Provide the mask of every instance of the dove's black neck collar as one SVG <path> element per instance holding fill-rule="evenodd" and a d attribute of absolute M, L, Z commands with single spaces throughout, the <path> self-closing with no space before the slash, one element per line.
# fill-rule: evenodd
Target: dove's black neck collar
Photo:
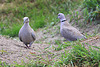
<path fill-rule="evenodd" d="M 60 22 L 65 22 L 67 20 L 65 19 Z"/>

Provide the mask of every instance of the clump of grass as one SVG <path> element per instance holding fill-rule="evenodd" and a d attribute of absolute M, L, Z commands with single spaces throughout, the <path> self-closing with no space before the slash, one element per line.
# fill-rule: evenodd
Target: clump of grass
<path fill-rule="evenodd" d="M 58 47 L 55 47 L 55 50 L 58 51 L 63 49 L 63 44 L 58 44 Z"/>
<path fill-rule="evenodd" d="M 0 59 L 0 67 L 10 67 L 10 65 L 5 62 L 2 62 Z"/>
<path fill-rule="evenodd" d="M 100 12 L 100 4 L 99 6 L 100 2 L 100 1 L 96 0 L 84 0 L 82 4 L 79 8 L 81 8 L 81 11 L 77 10 L 79 11 L 73 11 L 73 13 L 68 13 L 71 15 L 70 22 L 73 20 L 74 20 L 74 23 L 72 24 L 76 24 L 80 26 L 81 27 L 85 27 L 87 23 L 88 25 L 88 23 L 91 24 L 99 24 Z M 85 23 L 82 23 L 83 22 Z"/>
<path fill-rule="evenodd" d="M 5 63 L 7 62 L 2 62 L 0 59 L 0 67 L 46 67 L 46 65 L 42 63 L 31 62 L 22 64 L 15 63 L 17 64 L 10 64 L 12 65 Z"/>
<path fill-rule="evenodd" d="M 84 0 L 83 4 L 83 8 L 84 6 L 85 10 L 87 10 L 88 15 L 87 13 L 88 19 L 88 21 L 98 20 L 100 17 L 100 4 L 99 6 L 100 2 L 99 0 Z M 86 16 L 86 18 L 87 18 L 87 17 Z"/>
<path fill-rule="evenodd" d="M 59 40 L 55 40 L 55 44 L 59 46 L 54 48 L 56 49 L 54 50 L 58 51 L 66 48 L 69 47 L 75 43 L 76 42 L 70 42 L 68 41 L 63 43 Z"/>
<path fill-rule="evenodd" d="M 15 24 L 17 25 L 14 25 L 8 29 L 3 30 L 2 29 L 0 33 L 6 35 L 8 35 L 12 37 L 18 36 L 19 29 L 21 28 L 21 25 Z"/>
<path fill-rule="evenodd" d="M 68 52 L 66 54 L 66 50 L 64 54 L 62 54 L 62 58 L 60 59 L 63 60 L 59 62 L 66 65 L 75 66 L 80 66 L 78 67 L 83 66 L 90 66 L 95 67 L 93 66 L 98 67 L 99 66 L 100 58 L 99 59 L 100 53 L 100 49 L 98 48 L 92 49 L 92 46 L 89 46 L 89 49 L 86 49 L 84 45 L 78 43 L 78 44 L 72 46 L 72 49 Z"/>

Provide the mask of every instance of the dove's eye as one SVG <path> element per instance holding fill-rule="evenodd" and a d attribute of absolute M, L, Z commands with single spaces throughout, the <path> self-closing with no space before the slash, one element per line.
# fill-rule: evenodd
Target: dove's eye
<path fill-rule="evenodd" d="M 58 16 L 60 16 L 59 14 Z"/>

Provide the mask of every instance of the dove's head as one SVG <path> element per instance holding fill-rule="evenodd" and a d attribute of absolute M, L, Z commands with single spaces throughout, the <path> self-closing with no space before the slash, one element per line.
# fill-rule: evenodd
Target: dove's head
<path fill-rule="evenodd" d="M 23 18 L 24 22 L 22 23 L 28 23 L 29 22 L 29 18 L 27 17 L 25 17 Z"/>
<path fill-rule="evenodd" d="M 66 19 L 63 13 L 60 13 L 59 12 L 58 17 L 60 20 L 61 21 L 67 20 Z"/>

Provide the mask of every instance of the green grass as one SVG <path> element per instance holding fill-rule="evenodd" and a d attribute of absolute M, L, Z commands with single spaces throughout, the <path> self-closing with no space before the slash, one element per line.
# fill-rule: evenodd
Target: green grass
<path fill-rule="evenodd" d="M 24 63 L 23 64 L 19 64 L 15 63 L 17 64 L 12 64 L 10 65 L 5 62 L 1 62 L 0 60 L 0 67 L 46 67 L 46 65 L 42 63 L 30 62 L 28 64 Z"/>
<path fill-rule="evenodd" d="M 88 67 L 86 66 L 95 67 L 99 67 L 100 65 L 100 56 L 99 58 L 100 54 L 100 47 L 94 46 L 88 45 L 90 44 L 85 44 L 85 45 L 80 43 L 80 41 L 75 41 L 77 42 L 65 42 L 65 44 L 61 45 L 63 44 L 58 45 L 60 44 L 57 45 L 59 46 L 54 48 L 58 51 L 64 49 L 65 51 L 61 53 L 61 56 L 59 61 L 55 62 L 56 64 L 56 66 L 63 67 L 63 66 L 74 67 L 74 66 L 77 67 Z M 69 47 L 71 47 L 71 49 L 67 50 L 65 50 Z M 87 45 L 87 49 L 86 47 Z"/>
<path fill-rule="evenodd" d="M 79 26 L 79 27 L 83 27 L 83 28 L 87 27 L 87 24 L 94 25 L 100 24 L 99 20 L 100 16 L 100 1 L 98 0 L 84 0 L 82 4 L 80 5 L 82 6 L 79 6 L 78 11 L 73 11 L 73 13 L 71 12 L 69 12 L 70 18 L 70 22 L 74 20 L 73 26 L 75 24 Z M 79 9 L 80 8 L 80 11 Z"/>
<path fill-rule="evenodd" d="M 67 53 L 66 54 L 66 50 L 64 54 L 62 54 L 62 58 L 61 59 L 63 64 L 68 65 L 81 67 L 79 66 L 89 66 L 93 67 L 96 66 L 96 67 L 100 66 L 99 64 L 100 62 L 100 56 L 99 58 L 100 52 L 100 48 L 97 48 L 93 49 L 91 45 L 90 47 L 88 44 L 89 49 L 88 50 L 84 47 L 85 46 L 81 44 L 77 44 L 71 47 L 74 47 Z M 96 49 L 97 49 L 97 50 L 96 51 Z"/>
<path fill-rule="evenodd" d="M 58 22 L 57 15 L 60 11 L 61 12 L 65 14 L 68 14 L 70 10 L 77 8 L 78 7 L 74 6 L 78 4 L 82 2 L 79 0 L 76 1 L 72 0 L 54 0 L 56 1 L 50 0 L 35 0 L 37 1 L 29 0 L 5 0 L 5 2 L 1 2 L 0 13 L 0 33 L 4 35 L 8 35 L 13 37 L 18 35 L 18 32 L 20 28 L 23 24 L 22 21 L 23 23 L 23 17 L 27 16 L 27 18 L 28 16 L 30 20 L 30 24 L 33 29 L 36 30 L 39 28 L 46 27 L 44 26 L 49 26 L 53 21 L 55 25 L 56 22 Z M 14 31 L 15 30 L 17 31 Z"/>
<path fill-rule="evenodd" d="M 88 22 L 95 21 L 95 20 L 99 20 L 100 17 L 100 1 L 99 0 L 84 0 L 82 7 L 84 8 L 86 14 L 85 14 L 86 16 L 84 16 L 86 20 L 87 20 Z M 86 17 L 87 16 L 87 17 Z"/>

